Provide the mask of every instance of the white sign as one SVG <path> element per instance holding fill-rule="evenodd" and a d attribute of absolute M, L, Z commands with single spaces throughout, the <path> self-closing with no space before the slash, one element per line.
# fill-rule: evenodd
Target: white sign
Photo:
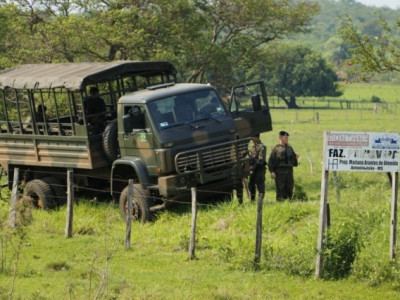
<path fill-rule="evenodd" d="M 400 135 L 396 133 L 357 132 L 326 132 L 325 147 L 325 170 L 330 171 L 354 171 L 377 172 L 399 172 L 399 153 Z"/>

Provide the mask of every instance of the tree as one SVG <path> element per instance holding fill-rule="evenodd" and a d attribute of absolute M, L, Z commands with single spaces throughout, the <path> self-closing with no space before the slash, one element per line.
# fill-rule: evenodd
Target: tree
<path fill-rule="evenodd" d="M 382 18 L 377 19 L 380 26 L 380 31 L 375 26 L 372 36 L 366 33 L 362 33 L 354 24 L 351 18 L 347 16 L 341 20 L 341 23 L 339 33 L 345 43 L 351 45 L 351 57 L 346 63 L 350 74 L 359 75 L 362 79 L 366 79 L 370 77 L 375 73 L 384 73 L 396 71 L 400 72 L 400 38 L 396 30 L 400 30 L 400 19 L 397 23 L 396 27 L 392 27 Z"/>
<path fill-rule="evenodd" d="M 181 71 L 180 76 L 191 82 L 210 82 L 220 85 L 230 84 L 234 73 L 249 67 L 263 45 L 291 34 L 306 31 L 310 18 L 319 11 L 316 3 L 304 0 L 171 0 L 137 0 L 133 1 L 121 0 L 92 1 L 48 0 L 15 0 L 20 15 L 25 21 L 21 23 L 10 21 L 9 26 L 15 28 L 23 26 L 20 39 L 25 41 L 23 53 L 15 52 L 15 63 L 49 62 L 110 61 L 119 59 L 126 60 L 148 60 L 163 59 L 172 61 Z M 0 4 L 6 6 L 11 4 Z"/>
<path fill-rule="evenodd" d="M 302 46 L 274 45 L 274 47 L 269 47 L 264 50 L 263 63 L 264 67 L 262 69 L 258 68 L 252 71 L 253 76 L 260 73 L 266 81 L 269 93 L 277 96 L 285 102 L 288 108 L 298 108 L 296 101 L 296 97 L 301 96 L 313 96 L 317 97 L 328 96 L 339 96 L 342 94 L 337 83 L 337 76 L 334 70 L 328 66 L 326 62 L 319 53 L 314 52 L 309 48 Z"/>
<path fill-rule="evenodd" d="M 20 57 L 24 55 L 25 51 L 24 47 L 20 45 L 24 45 L 23 40 L 28 37 L 26 28 L 29 28 L 25 18 L 21 15 L 19 9 L 14 5 L 8 5 L 2 6 L 0 3 L 0 35 L 1 39 L 0 48 L 0 70 L 5 68 L 9 68 L 18 63 Z"/>

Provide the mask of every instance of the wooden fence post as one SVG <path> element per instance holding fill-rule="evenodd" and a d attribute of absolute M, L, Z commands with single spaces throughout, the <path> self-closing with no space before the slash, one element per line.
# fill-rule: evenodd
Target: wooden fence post
<path fill-rule="evenodd" d="M 19 168 L 14 168 L 14 172 L 12 190 L 10 206 L 10 212 L 9 219 L 10 227 L 14 229 L 17 225 L 16 216 L 16 208 L 18 201 L 18 193 L 19 173 Z"/>
<path fill-rule="evenodd" d="M 309 162 L 310 166 L 310 172 L 313 173 L 314 171 L 313 164 L 311 158 L 307 152 L 306 151 L 306 156 Z"/>
<path fill-rule="evenodd" d="M 191 190 L 192 200 L 192 214 L 191 231 L 189 249 L 189 259 L 192 260 L 195 258 L 195 246 L 196 230 L 197 210 L 197 205 L 196 188 L 192 186 Z"/>
<path fill-rule="evenodd" d="M 68 168 L 67 173 L 67 203 L 66 222 L 65 235 L 68 239 L 72 237 L 73 227 L 73 205 L 74 199 L 73 178 L 73 170 Z"/>
<path fill-rule="evenodd" d="M 133 205 L 132 201 L 134 192 L 134 188 L 133 179 L 129 179 L 128 192 L 128 207 L 126 215 L 126 230 L 125 245 L 125 249 L 129 249 L 130 248 L 131 234 L 132 213 Z"/>
<path fill-rule="evenodd" d="M 390 259 L 394 261 L 396 254 L 396 237 L 397 215 L 397 211 L 398 189 L 398 172 L 395 172 L 392 176 L 392 196 L 391 213 L 390 234 Z"/>
<path fill-rule="evenodd" d="M 323 257 L 322 253 L 324 248 L 324 242 L 325 232 L 327 224 L 327 205 L 328 185 L 329 171 L 323 170 L 323 178 L 321 184 L 321 193 L 319 223 L 318 239 L 317 248 L 316 271 L 316 278 L 320 278 L 323 273 Z"/>
<path fill-rule="evenodd" d="M 317 250 L 316 267 L 315 276 L 317 279 L 321 277 L 323 272 L 323 258 L 324 240 L 325 232 L 327 224 L 327 205 L 329 176 L 329 172 L 326 168 L 326 152 L 327 138 L 327 134 L 325 131 L 324 135 L 323 148 L 323 159 L 321 187 L 320 205 L 319 224 L 318 237 L 317 246 Z"/>
<path fill-rule="evenodd" d="M 255 255 L 254 262 L 258 264 L 259 263 L 260 263 L 261 252 L 262 240 L 262 215 L 263 199 L 260 197 L 258 197 L 257 206 L 257 213 L 256 232 Z"/>

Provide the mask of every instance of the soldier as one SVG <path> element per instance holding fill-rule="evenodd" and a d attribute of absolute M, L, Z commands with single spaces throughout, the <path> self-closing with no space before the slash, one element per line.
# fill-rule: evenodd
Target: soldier
<path fill-rule="evenodd" d="M 296 167 L 298 164 L 298 159 L 299 155 L 295 153 L 292 147 L 288 143 L 289 138 L 289 134 L 285 131 L 279 131 L 279 143 L 272 150 L 269 159 L 268 164 L 269 170 L 271 174 L 271 178 L 275 179 L 276 187 L 276 201 L 282 201 L 285 199 L 291 199 L 293 195 L 294 180 L 293 175 L 293 167 Z"/>
<path fill-rule="evenodd" d="M 250 168 L 251 172 L 249 182 L 249 188 L 251 197 L 251 201 L 255 201 L 256 190 L 256 186 L 259 194 L 258 197 L 262 199 L 264 198 L 265 190 L 265 183 L 266 161 L 266 146 L 262 144 L 259 134 L 255 134 L 252 138 L 254 145 L 250 151 Z"/>
<path fill-rule="evenodd" d="M 36 114 L 36 121 L 39 122 L 47 122 L 49 118 L 46 112 L 47 112 L 47 107 L 41 104 L 39 104 L 38 107 Z"/>
<path fill-rule="evenodd" d="M 94 127 L 94 134 L 97 134 L 104 130 L 105 117 L 106 113 L 106 104 L 103 98 L 101 98 L 99 94 L 99 90 L 96 86 L 92 86 L 89 91 L 90 96 L 86 99 L 83 103 L 86 115 L 88 119 L 88 123 Z"/>

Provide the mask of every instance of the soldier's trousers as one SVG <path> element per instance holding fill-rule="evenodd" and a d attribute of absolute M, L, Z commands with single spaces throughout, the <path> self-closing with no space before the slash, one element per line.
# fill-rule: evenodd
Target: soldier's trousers
<path fill-rule="evenodd" d="M 234 184 L 233 188 L 236 190 L 236 195 L 239 202 L 240 203 L 242 203 L 243 199 L 243 185 L 242 178 L 234 178 Z"/>
<path fill-rule="evenodd" d="M 278 201 L 282 201 L 286 199 L 292 200 L 294 184 L 293 169 L 292 167 L 288 167 L 286 168 L 278 168 L 275 172 L 276 176 L 275 180 L 276 186 L 276 200 Z"/>
<path fill-rule="evenodd" d="M 265 192 L 265 174 L 266 170 L 265 167 L 260 167 L 253 171 L 250 175 L 248 187 L 251 195 L 251 199 L 253 200 L 255 199 L 256 189 L 257 187 L 257 189 L 260 194 L 264 194 Z"/>

